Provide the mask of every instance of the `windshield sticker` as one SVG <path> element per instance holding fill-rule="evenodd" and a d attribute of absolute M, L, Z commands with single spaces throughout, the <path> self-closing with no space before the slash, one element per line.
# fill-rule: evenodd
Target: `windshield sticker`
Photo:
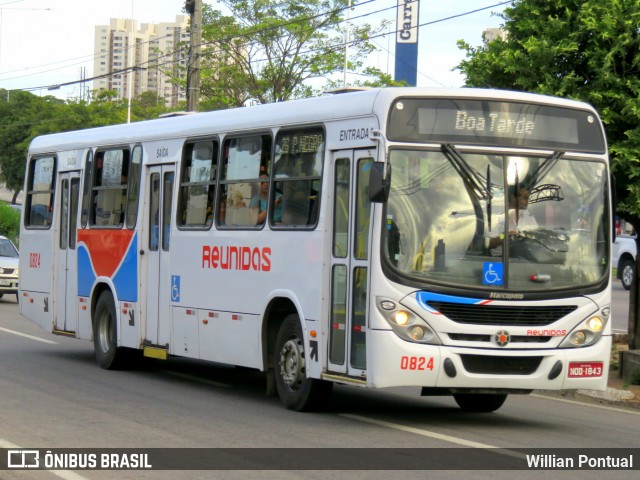
<path fill-rule="evenodd" d="M 483 284 L 486 285 L 498 286 L 503 285 L 504 276 L 503 278 L 504 270 L 503 263 L 497 262 L 484 262 L 483 267 Z"/>

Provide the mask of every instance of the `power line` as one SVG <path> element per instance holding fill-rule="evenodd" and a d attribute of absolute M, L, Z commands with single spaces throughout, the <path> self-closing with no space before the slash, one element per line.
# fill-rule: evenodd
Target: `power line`
<path fill-rule="evenodd" d="M 142 65 L 147 65 L 156 61 L 160 58 L 170 57 L 185 51 L 184 47 L 148 61 L 131 67 L 84 79 L 57 84 L 17 89 L 14 90 L 33 91 L 46 89 L 50 90 L 120 74 L 135 70 L 143 69 Z M 276 29 L 280 29 L 289 25 L 308 21 L 342 11 L 350 7 L 345 7 L 325 12 L 312 16 L 253 31 L 237 36 L 231 36 L 211 42 L 202 42 L 200 46 L 207 46 L 222 43 L 230 42 L 235 39 L 247 37 L 261 33 L 265 33 Z M 469 15 L 493 8 L 510 4 L 514 0 L 508 0 L 462 13 L 419 24 L 416 28 L 420 28 Z M 342 49 L 347 45 L 343 42 L 330 47 L 325 46 L 298 52 L 299 56 L 321 51 Z M 383 12 L 398 7 L 394 6 L 367 13 L 356 17 L 352 17 L 350 21 Z M 393 30 L 368 37 L 367 41 L 397 33 L 400 30 Z M 225 49 L 215 51 L 206 51 L 207 56 L 225 52 Z M 255 63 L 264 62 L 269 59 L 263 58 L 251 60 L 247 63 Z M 359 7 L 378 0 L 368 0 L 352 7 Z M 328 24 L 325 26 L 337 26 L 347 20 L 341 20 L 332 24 Z M 177 63 L 181 60 L 177 60 L 157 66 L 163 66 Z M 355 45 L 359 41 L 353 40 L 348 45 Z M 309 30 L 315 29 L 317 27 L 310 27 Z M 100 56 L 96 54 L 94 57 Z"/>

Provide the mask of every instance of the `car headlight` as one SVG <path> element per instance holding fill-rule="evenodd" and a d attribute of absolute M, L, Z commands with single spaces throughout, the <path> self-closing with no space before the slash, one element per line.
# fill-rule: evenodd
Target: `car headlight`
<path fill-rule="evenodd" d="M 388 299 L 378 298 L 376 303 L 378 310 L 400 338 L 412 342 L 432 344 L 440 344 L 442 343 L 433 329 L 421 318 L 410 310 Z"/>
<path fill-rule="evenodd" d="M 560 345 L 561 348 L 575 348 L 588 346 L 597 342 L 605 329 L 609 317 L 610 309 L 606 306 L 597 314 L 590 317 L 583 321 L 567 335 Z"/>

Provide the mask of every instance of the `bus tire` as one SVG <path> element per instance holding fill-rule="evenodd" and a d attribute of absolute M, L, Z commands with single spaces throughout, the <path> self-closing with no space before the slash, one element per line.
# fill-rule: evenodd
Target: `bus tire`
<path fill-rule="evenodd" d="M 488 413 L 498 410 L 504 403 L 508 395 L 506 394 L 453 394 L 455 400 L 461 409 L 468 412 L 483 413 Z"/>
<path fill-rule="evenodd" d="M 306 365 L 307 358 L 305 350 L 301 325 L 297 314 L 290 314 L 285 319 L 279 329 L 276 339 L 274 357 L 276 387 L 280 400 L 287 409 L 298 411 L 312 411 L 324 407 L 331 393 L 333 384 L 330 382 L 307 378 Z"/>
<path fill-rule="evenodd" d="M 116 310 L 112 293 L 107 290 L 102 293 L 98 299 L 95 309 L 93 319 L 93 337 L 95 357 L 99 366 L 104 369 L 116 369 L 121 368 L 125 354 L 124 349 L 117 347 L 117 332 L 116 323 L 117 319 Z"/>

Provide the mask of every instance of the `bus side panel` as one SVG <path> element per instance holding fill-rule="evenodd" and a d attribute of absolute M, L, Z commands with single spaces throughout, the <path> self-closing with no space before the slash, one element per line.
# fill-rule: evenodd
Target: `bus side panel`
<path fill-rule="evenodd" d="M 140 348 L 140 324 L 138 304 L 138 235 L 132 230 L 83 229 L 78 231 L 78 291 L 79 297 L 90 299 L 93 293 L 93 289 L 98 279 L 109 279 L 114 288 L 113 293 L 119 318 L 118 345 L 127 347 Z M 86 338 L 86 332 L 91 330 L 91 302 L 84 303 L 80 302 L 81 313 L 80 318 L 82 334 L 81 338 Z M 83 305 L 87 306 L 87 310 L 82 310 Z"/>
<path fill-rule="evenodd" d="M 262 368 L 261 350 L 258 342 L 260 329 L 258 315 L 236 314 L 228 312 L 212 312 L 204 310 L 198 310 L 200 333 L 200 355 L 203 360 L 218 361 L 230 364 L 254 368 Z"/>
<path fill-rule="evenodd" d="M 28 235 L 21 235 L 20 254 L 20 313 L 50 333 L 53 328 L 53 314 L 54 310 L 53 299 L 51 294 L 53 282 L 51 272 L 53 272 L 53 259 L 50 249 L 52 243 L 53 229 L 47 230 L 30 230 Z"/>

